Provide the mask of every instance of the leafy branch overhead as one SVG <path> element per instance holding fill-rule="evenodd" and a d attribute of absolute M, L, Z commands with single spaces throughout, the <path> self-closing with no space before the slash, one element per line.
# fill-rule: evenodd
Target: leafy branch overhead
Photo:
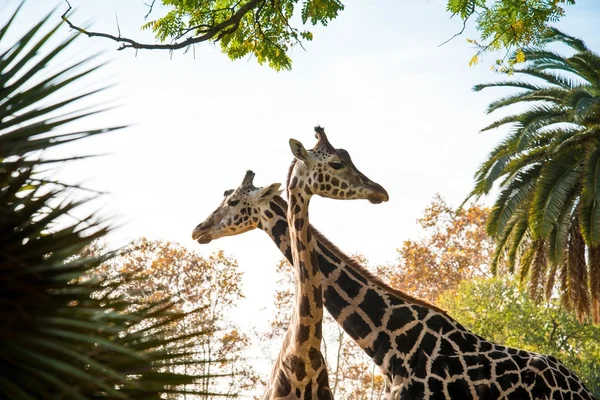
<path fill-rule="evenodd" d="M 305 27 L 318 25 L 327 26 L 346 6 L 339 0 L 305 0 L 300 3 L 296 0 L 207 0 L 203 1 L 175 0 L 160 0 L 160 4 L 168 10 L 166 14 L 142 25 L 141 30 L 151 30 L 159 43 L 145 43 L 121 35 L 119 28 L 117 35 L 101 32 L 88 31 L 73 23 L 68 17 L 72 6 L 65 0 L 68 6 L 62 17 L 71 28 L 90 37 L 100 37 L 120 43 L 119 49 L 180 50 L 204 42 L 219 44 L 222 52 L 234 60 L 249 56 L 256 58 L 259 64 L 266 64 L 276 70 L 288 70 L 292 68 L 291 51 L 296 45 L 303 46 L 303 42 L 313 40 L 313 33 Z M 468 22 L 474 18 L 477 29 L 480 33 L 480 39 L 468 39 L 479 48 L 470 64 L 478 64 L 481 53 L 496 52 L 505 49 L 507 54 L 515 48 L 519 49 L 532 44 L 538 44 L 548 28 L 548 24 L 558 21 L 565 13 L 564 5 L 573 5 L 575 0 L 532 1 L 516 0 L 448 0 L 447 9 L 453 16 L 457 16 L 464 21 L 463 29 L 455 36 L 462 34 Z M 155 3 L 159 0 L 153 0 L 145 17 L 149 17 L 155 10 Z"/>
<path fill-rule="evenodd" d="M 295 0 L 281 0 L 272 2 L 264 0 L 212 0 L 204 1 L 162 0 L 162 4 L 172 9 L 161 18 L 148 22 L 142 26 L 143 30 L 152 30 L 161 44 L 142 43 L 122 36 L 88 31 L 73 24 L 68 18 L 72 6 L 67 2 L 68 8 L 62 16 L 63 20 L 73 29 L 92 37 L 101 37 L 121 43 L 119 50 L 130 48 L 143 49 L 178 50 L 199 43 L 206 42 L 219 43 L 222 51 L 233 60 L 250 55 L 254 56 L 260 64 L 266 63 L 276 70 L 291 69 L 292 62 L 290 56 L 291 49 L 296 45 L 302 46 L 302 41 L 310 41 L 313 37 L 312 32 L 293 27 L 290 22 L 297 6 Z M 303 3 L 301 9 L 301 19 L 303 24 L 326 25 L 337 16 L 344 6 L 339 0 L 310 0 Z"/>
<path fill-rule="evenodd" d="M 466 39 L 478 49 L 469 64 L 473 65 L 480 62 L 480 56 L 485 53 L 505 52 L 503 58 L 496 60 L 496 67 L 500 70 L 505 70 L 507 66 L 510 68 L 516 63 L 525 61 L 522 49 L 527 46 L 542 44 L 550 24 L 555 23 L 565 15 L 565 5 L 574 5 L 576 0 L 557 0 L 545 1 L 535 0 L 531 1 L 523 0 L 449 0 L 447 10 L 463 20 L 463 28 L 459 34 L 461 34 L 469 20 L 474 19 L 480 39 Z M 513 57 L 508 56 L 514 51 Z"/>

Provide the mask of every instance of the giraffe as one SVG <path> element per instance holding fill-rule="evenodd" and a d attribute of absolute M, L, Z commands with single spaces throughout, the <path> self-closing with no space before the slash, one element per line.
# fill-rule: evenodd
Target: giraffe
<path fill-rule="evenodd" d="M 290 199 L 286 214 L 290 230 L 291 252 L 295 274 L 295 304 L 290 325 L 279 356 L 273 368 L 269 385 L 263 399 L 268 400 L 301 399 L 332 400 L 333 396 L 328 381 L 327 366 L 321 351 L 323 307 L 322 280 L 315 249 L 316 244 L 309 226 L 308 208 L 311 197 L 315 195 L 337 199 L 367 199 L 373 203 L 380 203 L 388 200 L 388 194 L 382 187 L 369 179 L 349 162 L 343 163 L 344 158 L 349 159 L 346 151 L 334 149 L 328 141 L 323 129 L 316 126 L 317 145 L 311 150 L 306 150 L 300 142 L 290 138 L 290 146 L 295 157 L 289 172 L 286 186 Z"/>
<path fill-rule="evenodd" d="M 488 341 L 470 332 L 440 309 L 388 285 L 373 275 L 363 266 L 340 250 L 311 225 L 311 231 L 316 241 L 317 258 L 322 275 L 324 305 L 337 322 L 379 366 L 387 385 L 387 399 L 595 399 L 583 383 L 556 358 L 503 346 Z M 203 244 L 222 237 L 235 235 L 258 228 L 266 232 L 287 259 L 292 263 L 289 230 L 286 214 L 288 204 L 278 193 L 279 183 L 260 189 L 253 185 L 254 172 L 247 171 L 242 183 L 237 189 L 225 191 L 223 201 L 211 215 L 194 229 L 192 238 Z M 246 215 L 252 216 L 244 221 Z"/>

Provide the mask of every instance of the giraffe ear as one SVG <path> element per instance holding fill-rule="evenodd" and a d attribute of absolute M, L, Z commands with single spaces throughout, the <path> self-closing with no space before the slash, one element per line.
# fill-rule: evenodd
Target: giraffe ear
<path fill-rule="evenodd" d="M 267 200 L 273 198 L 274 196 L 279 194 L 279 188 L 281 185 L 281 183 L 275 183 L 260 189 L 258 193 L 258 199 L 261 200 Z"/>
<path fill-rule="evenodd" d="M 309 159 L 309 155 L 302 143 L 294 139 L 290 139 L 289 141 L 290 147 L 295 158 L 304 163 L 305 164 L 307 163 Z"/>

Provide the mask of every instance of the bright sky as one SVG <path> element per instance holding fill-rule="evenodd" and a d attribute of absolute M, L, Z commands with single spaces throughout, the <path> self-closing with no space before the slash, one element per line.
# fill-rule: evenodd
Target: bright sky
<path fill-rule="evenodd" d="M 419 234 L 416 221 L 437 191 L 452 205 L 459 205 L 471 188 L 473 173 L 501 137 L 501 132 L 478 134 L 479 129 L 495 118 L 483 114 L 488 103 L 502 95 L 502 90 L 470 91 L 474 84 L 503 79 L 489 70 L 490 63 L 468 68 L 468 62 L 474 51 L 465 39 L 476 36 L 472 28 L 444 46 L 437 46 L 462 28 L 459 20 L 449 20 L 445 0 L 379 1 L 347 0 L 345 11 L 326 28 L 314 28 L 314 41 L 294 50 L 293 71 L 278 73 L 249 59 L 233 62 L 208 43 L 187 54 L 152 51 L 116 51 L 118 44 L 101 39 L 80 38 L 72 48 L 72 55 L 79 57 L 105 48 L 102 58 L 112 63 L 86 82 L 94 84 L 117 83 L 116 87 L 96 97 L 95 101 L 119 98 L 120 108 L 84 122 L 85 127 L 134 123 L 133 127 L 71 146 L 63 151 L 76 154 L 111 153 L 111 155 L 64 168 L 60 176 L 73 181 L 85 181 L 88 186 L 112 193 L 101 201 L 103 215 L 116 215 L 124 225 L 110 236 L 116 244 L 141 236 L 178 241 L 205 254 L 221 248 L 237 258 L 245 273 L 243 290 L 248 300 L 239 308 L 241 319 L 252 320 L 255 311 L 271 303 L 275 282 L 274 267 L 281 256 L 265 233 L 257 231 L 203 245 L 191 241 L 191 230 L 219 204 L 224 190 L 238 186 L 247 168 L 256 171 L 255 184 L 261 186 L 284 181 L 292 157 L 287 141 L 292 136 L 310 147 L 314 146 L 313 125 L 324 125 L 333 146 L 347 148 L 359 169 L 389 190 L 390 202 L 376 206 L 364 201 L 346 202 L 315 198 L 311 205 L 311 222 L 346 252 L 364 254 L 372 264 L 393 262 L 403 241 Z M 123 35 L 153 42 L 152 34 L 138 31 L 147 10 L 143 0 L 70 0 L 78 10 L 72 17 L 73 22 L 94 21 L 93 29 L 116 33 L 115 12 Z M 578 0 L 558 26 L 568 33 L 584 39 L 592 48 L 600 51 L 600 3 L 594 0 Z M 66 5 L 58 1 L 28 0 L 12 33 L 14 38 L 58 4 L 57 22 Z M 0 7 L 0 20 L 4 21 L 21 0 L 5 0 Z M 154 18 L 165 11 L 155 7 Z M 68 35 L 66 25 L 60 35 Z"/>

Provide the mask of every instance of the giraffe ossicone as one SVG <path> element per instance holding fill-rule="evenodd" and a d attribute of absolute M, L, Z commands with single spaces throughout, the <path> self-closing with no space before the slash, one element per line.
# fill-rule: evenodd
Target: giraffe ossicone
<path fill-rule="evenodd" d="M 595 398 L 579 378 L 553 357 L 498 345 L 473 334 L 439 308 L 388 285 L 339 249 L 313 227 L 310 227 L 316 242 L 316 254 L 323 277 L 323 297 L 325 306 L 336 321 L 378 365 L 387 383 L 386 399 L 559 399 L 566 398 L 590 400 Z M 252 190 L 242 186 L 227 192 L 218 208 L 194 230 L 193 238 L 198 241 L 204 234 L 214 238 L 236 235 L 258 228 L 266 232 L 287 259 L 292 262 L 289 228 L 285 213 L 289 205 L 276 193 L 268 199 L 261 199 L 256 193 L 269 187 L 256 188 L 252 185 Z M 245 207 L 255 209 L 259 219 L 243 222 L 242 211 Z M 228 202 L 234 192 L 234 198 L 243 200 L 231 206 Z M 229 224 L 222 221 L 238 221 Z"/>

